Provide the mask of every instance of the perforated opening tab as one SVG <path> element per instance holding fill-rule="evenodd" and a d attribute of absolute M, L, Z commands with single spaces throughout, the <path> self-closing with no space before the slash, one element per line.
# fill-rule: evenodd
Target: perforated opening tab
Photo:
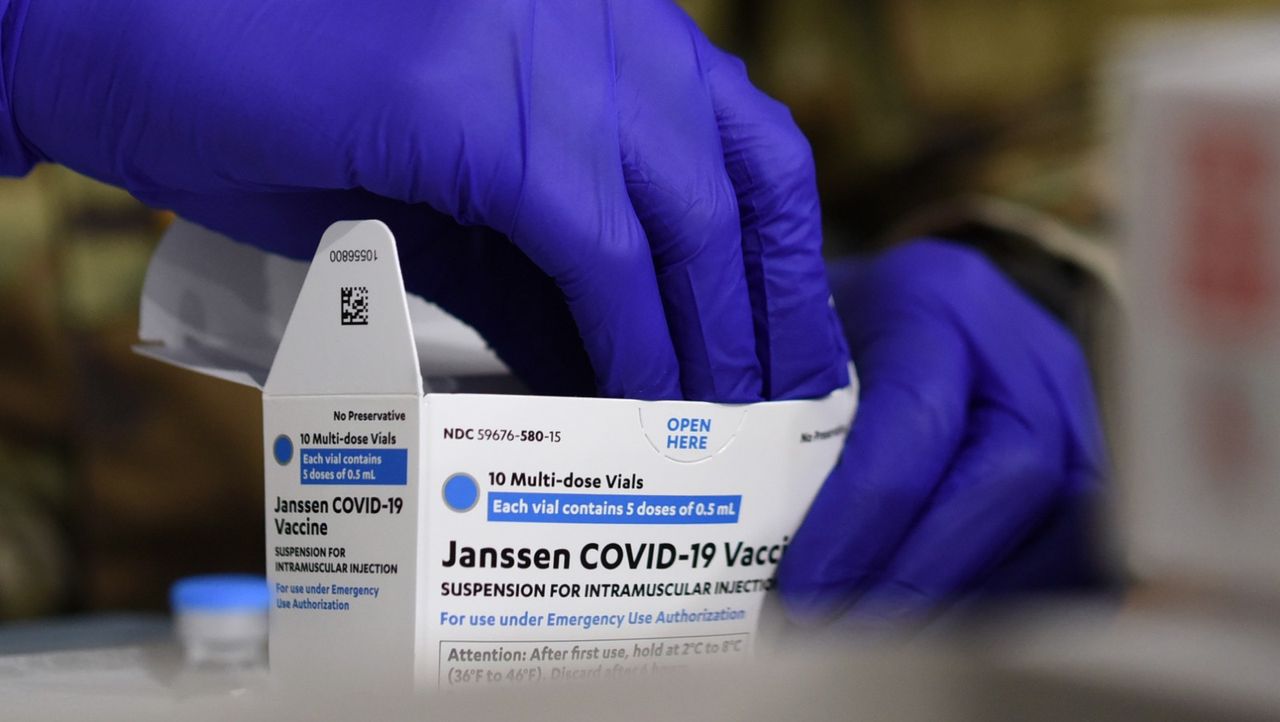
<path fill-rule="evenodd" d="M 747 411 L 747 406 L 674 401 L 641 403 L 639 412 L 641 428 L 654 449 L 667 458 L 681 462 L 696 462 L 710 458 L 728 446 L 736 435 Z"/>

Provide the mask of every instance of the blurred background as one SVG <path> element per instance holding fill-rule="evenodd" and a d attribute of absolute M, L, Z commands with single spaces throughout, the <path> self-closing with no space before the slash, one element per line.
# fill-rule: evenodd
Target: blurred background
<path fill-rule="evenodd" d="M 1114 290 L 1116 184 L 1108 169 L 1103 64 L 1118 32 L 1133 20 L 1174 17 L 1210 19 L 1280 8 L 1280 1 L 1210 0 L 687 0 L 684 4 L 715 41 L 745 58 L 756 83 L 789 106 L 814 146 L 831 255 L 875 248 L 902 236 L 931 230 L 982 244 L 1036 297 L 1069 322 L 1092 353 L 1108 407 L 1106 351 L 1099 332 Z M 119 192 L 57 167 L 44 166 L 24 178 L 0 180 L 0 407 L 0 621 L 79 612 L 164 609 L 168 585 L 177 577 L 209 571 L 262 571 L 264 565 L 259 393 L 174 369 L 133 355 L 139 293 L 149 253 L 171 218 Z"/>

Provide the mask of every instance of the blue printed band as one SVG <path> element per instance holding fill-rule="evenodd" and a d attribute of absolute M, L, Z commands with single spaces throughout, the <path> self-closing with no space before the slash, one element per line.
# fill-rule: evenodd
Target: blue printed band
<path fill-rule="evenodd" d="M 407 485 L 407 449 L 332 448 L 304 448 L 299 451 L 301 484 L 306 485 Z"/>
<path fill-rule="evenodd" d="M 738 521 L 741 503 L 741 495 L 643 495 L 521 492 L 489 492 L 486 504 L 488 521 L 501 522 L 600 524 L 730 524 Z"/>

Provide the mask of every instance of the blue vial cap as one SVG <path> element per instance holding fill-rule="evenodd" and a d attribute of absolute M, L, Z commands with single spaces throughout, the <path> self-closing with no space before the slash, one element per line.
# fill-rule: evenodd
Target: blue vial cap
<path fill-rule="evenodd" d="M 174 612 L 199 611 L 229 612 L 236 611 L 266 611 L 270 605 L 270 594 L 267 580 L 259 576 L 244 574 L 217 574 L 186 577 L 175 582 L 170 589 L 170 601 Z"/>

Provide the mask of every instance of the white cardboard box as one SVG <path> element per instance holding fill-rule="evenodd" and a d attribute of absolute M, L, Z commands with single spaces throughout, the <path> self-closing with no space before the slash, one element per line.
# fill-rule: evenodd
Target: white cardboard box
<path fill-rule="evenodd" d="M 1118 129 L 1117 169 L 1125 180 L 1122 219 L 1130 319 L 1128 327 L 1122 524 L 1136 571 L 1149 578 L 1189 580 L 1238 593 L 1275 595 L 1280 572 L 1280 324 L 1280 22 L 1247 21 L 1153 26 L 1130 41 L 1112 66 L 1114 126 Z"/>
<path fill-rule="evenodd" d="M 365 686 L 467 687 L 492 683 L 614 677 L 749 654 L 775 564 L 841 449 L 857 397 L 853 386 L 819 400 L 736 405 L 440 392 L 465 375 L 491 377 L 504 369 L 470 329 L 404 290 L 392 233 L 378 221 L 337 223 L 326 233 L 310 266 L 265 254 L 180 221 L 166 236 L 148 271 L 142 309 L 139 352 L 204 373 L 262 388 L 268 575 L 276 598 L 270 619 L 270 664 L 275 681 L 312 686 L 331 680 Z"/>

